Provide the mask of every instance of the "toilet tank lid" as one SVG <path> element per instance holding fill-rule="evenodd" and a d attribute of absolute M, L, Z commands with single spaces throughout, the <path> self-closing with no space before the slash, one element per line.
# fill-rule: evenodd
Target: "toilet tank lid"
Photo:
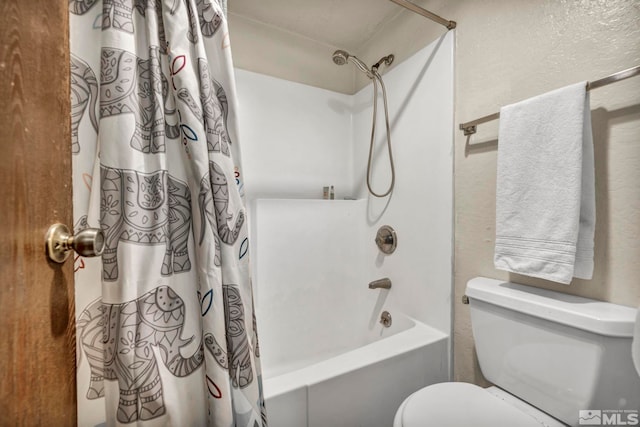
<path fill-rule="evenodd" d="M 618 337 L 632 337 L 637 309 L 630 307 L 590 299 L 530 286 L 481 277 L 472 278 L 467 284 L 466 294 L 471 300 L 475 299 L 533 316 L 574 327 L 602 335 Z"/>

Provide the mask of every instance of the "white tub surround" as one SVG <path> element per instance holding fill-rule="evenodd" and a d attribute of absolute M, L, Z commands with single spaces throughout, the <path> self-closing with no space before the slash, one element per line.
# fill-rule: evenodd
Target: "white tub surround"
<path fill-rule="evenodd" d="M 371 427 L 387 427 L 392 425 L 395 412 L 405 397 L 427 384 L 433 384 L 448 380 L 448 337 L 441 332 L 397 313 L 393 321 L 402 320 L 404 326 L 409 328 L 389 336 L 383 335 L 379 340 L 306 367 L 273 377 L 265 376 L 264 386 L 270 424 L 282 427 L 350 427 L 360 425 Z"/>
<path fill-rule="evenodd" d="M 392 196 L 380 199 L 367 195 L 365 181 L 373 105 L 371 85 L 352 96 L 345 95 L 240 70 L 236 70 L 241 111 L 246 190 L 250 207 L 252 264 L 268 414 L 272 425 L 281 427 L 330 426 L 390 426 L 397 407 L 409 394 L 424 386 L 449 379 L 452 265 L 453 32 L 448 33 L 404 62 L 392 65 L 383 75 L 388 95 L 392 145 L 397 178 Z M 372 185 L 378 191 L 387 187 L 390 177 L 383 117 L 380 113 L 374 145 Z M 399 238 L 396 252 L 384 256 L 374 242 L 378 227 L 392 225 Z M 369 282 L 389 277 L 392 289 L 368 289 Z M 380 315 L 386 309 L 394 320 L 388 331 L 379 324 Z M 334 185 L 337 200 L 322 200 L 323 187 Z"/>

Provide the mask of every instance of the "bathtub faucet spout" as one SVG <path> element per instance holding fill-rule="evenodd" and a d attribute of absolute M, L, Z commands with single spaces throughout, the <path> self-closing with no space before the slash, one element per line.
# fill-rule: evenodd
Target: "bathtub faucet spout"
<path fill-rule="evenodd" d="M 370 282 L 368 286 L 371 289 L 390 289 L 392 285 L 390 279 L 388 278 L 383 278 Z"/>

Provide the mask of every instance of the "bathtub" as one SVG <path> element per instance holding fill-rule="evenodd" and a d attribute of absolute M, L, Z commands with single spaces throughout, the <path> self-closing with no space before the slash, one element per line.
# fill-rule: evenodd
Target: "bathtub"
<path fill-rule="evenodd" d="M 366 200 L 305 200 L 259 199 L 252 206 L 252 263 L 263 382 L 270 427 L 390 427 L 396 410 L 409 394 L 427 385 L 449 380 L 448 335 L 406 315 L 395 299 L 404 285 L 391 271 L 388 275 L 395 281 L 391 290 L 369 289 L 368 282 L 382 277 L 383 272 L 371 266 L 378 254 L 366 221 Z M 384 309 L 392 313 L 392 326 L 386 329 L 378 322 Z"/>
<path fill-rule="evenodd" d="M 415 391 L 428 385 L 448 380 L 448 338 L 446 334 L 400 314 L 393 314 L 393 325 L 389 328 L 377 327 L 369 331 L 367 340 L 374 340 L 360 347 L 347 350 L 343 353 L 288 371 L 281 366 L 273 369 L 266 363 L 263 372 L 263 382 L 270 427 L 388 427 L 392 425 L 395 412 L 405 398 Z"/>

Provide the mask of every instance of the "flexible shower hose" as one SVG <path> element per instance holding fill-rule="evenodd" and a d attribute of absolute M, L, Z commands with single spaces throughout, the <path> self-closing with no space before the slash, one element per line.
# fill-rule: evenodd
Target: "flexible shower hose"
<path fill-rule="evenodd" d="M 371 138 L 368 160 L 367 173 L 367 184 L 368 190 L 374 197 L 384 197 L 390 194 L 394 187 L 395 181 L 395 171 L 391 145 L 390 131 L 386 91 L 384 83 L 376 68 L 371 70 L 374 77 L 372 78 L 373 82 L 374 95 L 373 96 L 373 112 Z M 384 109 L 385 113 L 386 135 L 391 173 L 391 181 L 388 189 L 384 193 L 380 194 L 376 193 L 372 188 L 370 182 L 371 168 L 373 153 L 373 148 L 375 136 L 375 130 L 376 126 L 378 89 L 376 84 L 379 82 L 382 89 Z"/>

